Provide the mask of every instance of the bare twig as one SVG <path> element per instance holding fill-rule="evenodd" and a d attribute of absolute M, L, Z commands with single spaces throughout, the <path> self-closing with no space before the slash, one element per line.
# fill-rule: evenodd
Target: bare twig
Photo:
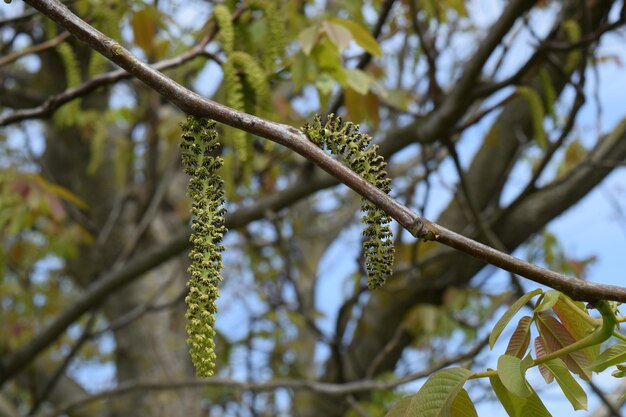
<path fill-rule="evenodd" d="M 464 361 L 477 355 L 487 345 L 488 337 L 485 337 L 469 350 L 453 357 L 444 359 L 426 369 L 412 373 L 394 380 L 380 381 L 369 379 L 344 383 L 327 383 L 307 380 L 293 379 L 278 379 L 261 382 L 240 381 L 229 378 L 215 377 L 203 380 L 199 379 L 191 379 L 176 381 L 137 381 L 121 384 L 115 388 L 62 404 L 46 416 L 53 417 L 65 414 L 79 407 L 98 401 L 131 394 L 140 391 L 160 391 L 197 388 L 212 386 L 218 386 L 223 389 L 230 388 L 241 390 L 258 392 L 275 390 L 281 388 L 286 388 L 294 390 L 307 390 L 334 396 L 344 396 L 375 391 L 386 391 L 407 383 L 426 377 L 438 370 L 456 363 Z"/>
<path fill-rule="evenodd" d="M 70 32 L 65 31 L 51 39 L 41 43 L 32 46 L 23 50 L 19 51 L 13 53 L 0 58 L 0 66 L 3 66 L 15 61 L 20 58 L 27 55 L 40 52 L 45 50 L 51 48 L 55 47 L 61 43 L 70 36 Z"/>

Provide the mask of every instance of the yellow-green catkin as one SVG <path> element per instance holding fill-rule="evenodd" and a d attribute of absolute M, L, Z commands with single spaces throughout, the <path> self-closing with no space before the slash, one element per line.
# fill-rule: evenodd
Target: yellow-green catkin
<path fill-rule="evenodd" d="M 390 181 L 385 170 L 386 164 L 383 157 L 378 154 L 378 145 L 371 145 L 371 136 L 359 133 L 359 126 L 349 122 L 344 124 L 340 117 L 330 114 L 325 124 L 322 123 L 320 117 L 316 115 L 314 121 L 303 126 L 302 130 L 313 143 L 339 157 L 354 171 L 387 194 L 390 190 Z M 394 258 L 393 235 L 389 224 L 391 220 L 387 214 L 375 205 L 364 198 L 361 208 L 365 213 L 361 221 L 367 225 L 363 233 L 365 239 L 363 243 L 368 279 L 368 288 L 373 289 L 381 287 L 392 272 Z"/>
<path fill-rule="evenodd" d="M 565 33 L 567 40 L 573 43 L 580 41 L 582 34 L 581 28 L 579 24 L 574 20 L 566 20 L 563 24 L 563 29 Z M 564 66 L 564 71 L 567 75 L 574 70 L 579 64 L 583 58 L 582 52 L 580 48 L 575 48 L 570 52 L 568 53 L 565 65 Z"/>
<path fill-rule="evenodd" d="M 517 88 L 517 94 L 518 94 L 525 99 L 529 108 L 533 127 L 533 132 L 536 143 L 544 150 L 547 146 L 547 139 L 543 124 L 545 113 L 544 107 L 542 103 L 541 98 L 537 92 L 533 89 L 525 86 L 521 86 Z"/>
<path fill-rule="evenodd" d="M 186 122 L 182 124 L 182 159 L 185 171 L 190 177 L 188 188 L 188 194 L 192 201 L 192 234 L 190 240 L 193 246 L 189 256 L 192 264 L 189 268 L 190 278 L 188 283 L 189 293 L 186 299 L 188 310 L 186 315 L 188 340 L 191 358 L 199 377 L 212 376 L 215 365 L 214 323 L 217 310 L 218 286 L 221 281 L 222 256 L 223 247 L 221 243 L 226 232 L 224 224 L 225 209 L 223 205 L 223 180 L 215 173 L 223 164 L 222 158 L 213 154 L 219 145 L 214 121 L 188 116 Z"/>

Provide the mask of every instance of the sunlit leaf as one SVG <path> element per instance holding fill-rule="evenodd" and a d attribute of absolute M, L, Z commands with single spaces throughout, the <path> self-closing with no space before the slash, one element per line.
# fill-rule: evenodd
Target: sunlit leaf
<path fill-rule="evenodd" d="M 534 312 L 542 312 L 550 309 L 559 301 L 560 292 L 555 290 L 548 290 L 542 294 L 541 300 L 534 310 Z"/>
<path fill-rule="evenodd" d="M 561 293 L 559 300 L 553 307 L 553 310 L 563 325 L 572 335 L 575 339 L 579 340 L 592 333 L 595 329 L 594 325 L 582 317 L 585 316 L 591 317 L 582 302 L 576 302 L 572 300 L 566 295 Z M 581 350 L 587 357 L 590 363 L 598 356 L 600 349 L 599 344 Z"/>
<path fill-rule="evenodd" d="M 497 372 L 500 379 L 506 388 L 514 394 L 521 397 L 526 397 L 531 396 L 532 392 L 528 383 L 525 378 L 526 367 L 522 364 L 522 360 L 518 357 L 507 355 L 501 355 L 498 360 Z"/>
<path fill-rule="evenodd" d="M 344 27 L 340 25 L 326 21 L 322 23 L 321 29 L 328 37 L 333 44 L 340 50 L 342 50 L 349 46 L 352 39 L 352 33 Z"/>
<path fill-rule="evenodd" d="M 453 401 L 451 406 L 450 413 L 450 417 L 478 417 L 474 404 L 465 389 L 461 389 Z"/>
<path fill-rule="evenodd" d="M 587 398 L 586 393 L 571 374 L 562 360 L 557 358 L 545 362 L 545 366 L 551 371 L 563 392 L 572 405 L 575 410 L 587 410 Z"/>
<path fill-rule="evenodd" d="M 349 87 L 358 93 L 364 95 L 368 93 L 370 87 L 371 81 L 370 76 L 366 73 L 360 70 L 356 69 L 348 69 L 345 71 L 346 75 L 346 81 Z"/>
<path fill-rule="evenodd" d="M 376 39 L 362 26 L 352 21 L 338 18 L 331 19 L 331 21 L 342 25 L 350 31 L 356 43 L 366 51 L 372 55 L 377 56 L 382 56 L 382 51 Z"/>
<path fill-rule="evenodd" d="M 621 341 L 602 352 L 598 356 L 588 367 L 591 371 L 600 372 L 611 366 L 619 364 L 626 362 L 626 342 Z"/>
<path fill-rule="evenodd" d="M 134 42 L 143 49 L 146 54 L 150 54 L 153 49 L 153 43 L 156 35 L 157 27 L 155 20 L 155 11 L 148 6 L 132 13 L 131 18 L 131 23 Z"/>
<path fill-rule="evenodd" d="M 616 365 L 617 369 L 611 373 L 612 376 L 618 378 L 622 378 L 626 377 L 626 366 L 621 364 L 617 364 L 619 365 Z"/>
<path fill-rule="evenodd" d="M 536 417 L 551 417 L 551 415 L 532 388 L 531 389 L 532 392 L 530 396 L 526 397 L 517 396 L 506 389 L 502 382 L 498 376 L 489 376 L 490 382 L 495 393 L 506 411 L 510 417 L 527 417 L 531 416 Z"/>
<path fill-rule="evenodd" d="M 449 415 L 453 402 L 462 388 L 465 382 L 473 373 L 465 368 L 446 368 L 431 375 L 418 392 L 414 396 L 403 399 L 390 410 L 385 417 L 436 417 L 444 415 Z"/>
<path fill-rule="evenodd" d="M 492 350 L 494 345 L 501 333 L 509 322 L 518 311 L 529 301 L 535 296 L 543 292 L 539 288 L 525 294 L 512 304 L 502 317 L 498 321 L 494 327 L 490 335 L 489 340 L 489 345 Z"/>
<path fill-rule="evenodd" d="M 300 43 L 302 51 L 308 56 L 317 42 L 318 38 L 319 31 L 319 27 L 316 25 L 307 28 L 300 32 L 298 39 Z"/>

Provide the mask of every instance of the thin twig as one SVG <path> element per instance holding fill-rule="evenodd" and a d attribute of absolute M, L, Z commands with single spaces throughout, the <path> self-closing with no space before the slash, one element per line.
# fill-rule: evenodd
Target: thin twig
<path fill-rule="evenodd" d="M 51 39 L 41 43 L 33 45 L 32 46 L 5 56 L 0 58 L 0 66 L 3 66 L 15 61 L 20 58 L 27 55 L 40 52 L 55 47 L 61 43 L 70 36 L 70 32 L 65 31 Z"/>

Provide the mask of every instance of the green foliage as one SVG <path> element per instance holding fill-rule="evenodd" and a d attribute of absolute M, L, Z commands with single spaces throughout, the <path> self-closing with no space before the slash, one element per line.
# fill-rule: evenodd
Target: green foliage
<path fill-rule="evenodd" d="M 453 408 L 453 405 L 463 389 L 463 385 L 472 374 L 472 372 L 463 368 L 448 368 L 432 374 L 417 393 L 398 402 L 384 417 L 407 417 L 411 416 L 430 417 L 435 417 L 445 415 L 457 416 L 470 415 L 472 414 L 457 414 L 453 411 L 460 411 L 467 412 L 470 410 L 460 410 L 459 404 Z M 473 404 L 465 398 L 460 398 L 460 403 L 473 408 Z"/>
<path fill-rule="evenodd" d="M 556 358 L 549 361 L 545 362 L 545 366 L 549 369 L 554 376 L 561 389 L 575 410 L 587 410 L 587 397 L 585 392 L 571 374 L 564 362 L 560 359 Z"/>
<path fill-rule="evenodd" d="M 531 395 L 524 397 L 517 396 L 506 388 L 500 379 L 498 375 L 490 375 L 489 378 L 491 385 L 497 397 L 510 417 L 526 417 L 530 416 L 537 417 L 551 417 L 551 415 L 546 408 L 533 389 Z"/>
<path fill-rule="evenodd" d="M 317 147 L 328 150 L 332 154 L 340 157 L 346 165 L 365 179 L 386 193 L 390 192 L 390 181 L 385 170 L 386 164 L 382 156 L 378 155 L 378 145 L 371 145 L 371 136 L 359 133 L 359 126 L 349 122 L 344 124 L 340 117 L 330 114 L 326 123 L 322 124 L 320 117 L 316 116 L 313 123 L 303 125 L 302 130 Z M 392 272 L 394 253 L 391 229 L 389 225 L 391 218 L 379 208 L 367 200 L 363 200 L 362 210 L 366 213 L 361 219 L 367 226 L 363 233 L 365 239 L 363 244 L 366 260 L 366 265 L 368 276 L 368 285 L 370 289 L 378 288 L 383 285 L 386 279 Z"/>
<path fill-rule="evenodd" d="M 522 317 L 509 341 L 506 352 L 499 357 L 496 371 L 489 369 L 485 372 L 475 373 L 465 369 L 463 376 L 447 369 L 451 373 L 445 377 L 437 378 L 443 371 L 432 375 L 416 395 L 401 400 L 390 411 L 388 416 L 421 416 L 424 410 L 432 410 L 433 415 L 473 415 L 471 399 L 459 391 L 466 380 L 488 377 L 496 395 L 509 416 L 546 416 L 550 415 L 525 376 L 527 370 L 537 365 L 548 384 L 555 379 L 574 410 L 587 409 L 587 395 L 571 373 L 575 373 L 585 380 L 590 380 L 591 371 L 602 371 L 609 366 L 618 365 L 618 370 L 612 374 L 617 377 L 626 376 L 626 344 L 620 342 L 598 356 L 589 356 L 595 352 L 595 348 L 615 334 L 621 339 L 626 339 L 614 331 L 617 321 L 613 307 L 609 302 L 599 301 L 594 304 L 602 316 L 601 320 L 593 318 L 582 306 L 554 289 L 547 292 L 537 289 L 520 297 L 501 318 L 493 329 L 489 341 L 492 348 L 505 327 L 517 312 L 535 296 L 540 296 L 532 315 Z M 535 340 L 535 360 L 529 350 L 530 325 L 534 322 L 539 335 Z M 456 395 L 458 404 L 463 404 L 455 414 L 455 407 L 449 408 L 450 398 Z M 550 309 L 563 322 L 549 314 Z"/>
<path fill-rule="evenodd" d="M 214 122 L 189 116 L 182 126 L 183 132 L 181 145 L 183 162 L 186 174 L 190 175 L 188 193 L 192 201 L 192 227 L 193 231 L 190 240 L 194 246 L 189 255 L 191 261 L 189 287 L 189 293 L 186 299 L 188 306 L 186 317 L 188 321 L 187 328 L 191 357 L 199 377 L 212 376 L 215 360 L 214 326 L 217 307 L 215 303 L 218 296 L 218 286 L 221 279 L 222 255 L 223 247 L 221 243 L 226 230 L 224 225 L 223 190 L 223 181 L 215 172 L 224 164 L 221 158 L 212 155 L 219 145 Z"/>

